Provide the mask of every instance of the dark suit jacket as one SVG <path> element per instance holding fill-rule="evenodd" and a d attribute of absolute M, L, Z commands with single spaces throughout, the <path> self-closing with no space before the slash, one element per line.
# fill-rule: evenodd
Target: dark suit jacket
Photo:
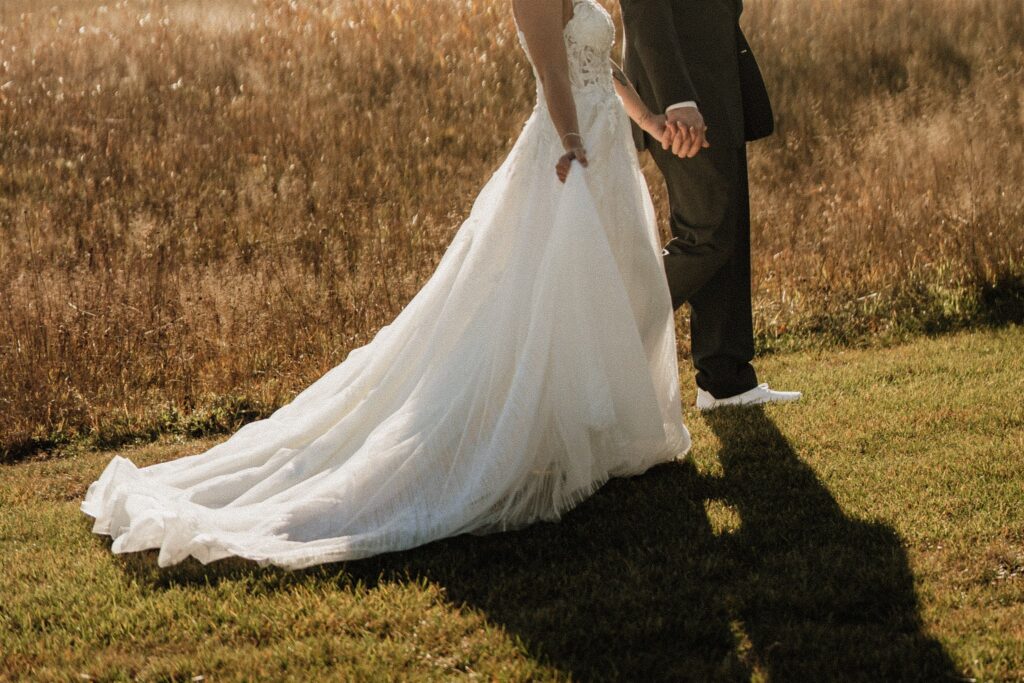
<path fill-rule="evenodd" d="M 624 71 L 648 107 L 656 113 L 663 113 L 666 107 L 675 103 L 690 100 L 696 101 L 708 127 L 708 138 L 711 143 L 742 145 L 745 141 L 769 134 L 772 129 L 772 111 L 760 72 L 738 24 L 743 0 L 620 0 L 624 26 Z M 638 149 L 644 149 L 646 138 L 635 124 L 633 130 Z"/>

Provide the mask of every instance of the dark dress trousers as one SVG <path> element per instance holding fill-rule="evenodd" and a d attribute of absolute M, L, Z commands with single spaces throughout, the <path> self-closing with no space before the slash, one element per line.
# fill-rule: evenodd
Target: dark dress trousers
<path fill-rule="evenodd" d="M 692 158 L 680 159 L 634 125 L 633 131 L 638 150 L 648 149 L 666 181 L 671 212 L 670 225 L 673 237 L 665 247 L 664 263 L 674 308 L 688 301 L 691 307 L 691 350 L 698 385 L 719 399 L 754 388 L 758 381 L 751 363 L 754 353 L 750 276 L 750 225 L 745 142 L 772 133 L 773 116 L 763 79 L 738 22 L 743 0 L 620 0 L 624 26 L 624 70 L 651 111 L 662 113 L 671 105 L 693 99 L 705 119 L 710 146 Z"/>

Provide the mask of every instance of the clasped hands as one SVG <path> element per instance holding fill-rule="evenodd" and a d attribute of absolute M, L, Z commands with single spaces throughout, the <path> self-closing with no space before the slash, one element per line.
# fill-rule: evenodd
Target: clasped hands
<path fill-rule="evenodd" d="M 665 115 L 648 115 L 641 123 L 641 127 L 654 138 L 660 141 L 664 150 L 670 150 L 675 155 L 681 158 L 693 158 L 702 149 L 711 147 L 706 137 L 707 129 L 702 115 L 696 107 L 686 106 L 673 109 Z"/>
<path fill-rule="evenodd" d="M 681 158 L 692 158 L 702 149 L 711 147 L 706 137 L 707 129 L 702 116 L 697 108 L 688 106 L 673 109 L 664 115 L 647 114 L 640 123 L 641 128 L 654 138 L 660 141 L 664 150 L 671 150 L 673 154 Z M 585 168 L 588 164 L 586 151 L 578 134 L 567 134 L 567 150 L 558 161 L 556 165 L 556 176 L 564 184 L 573 160 L 577 160 Z"/>

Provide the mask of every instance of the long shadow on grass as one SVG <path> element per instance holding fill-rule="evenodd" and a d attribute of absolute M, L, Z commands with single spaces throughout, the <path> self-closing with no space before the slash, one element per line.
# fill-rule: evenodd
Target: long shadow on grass
<path fill-rule="evenodd" d="M 775 681 L 942 680 L 955 676 L 955 667 L 940 645 L 923 633 L 911 572 L 898 536 L 888 526 L 849 519 L 809 467 L 802 463 L 770 417 L 757 409 L 719 410 L 705 418 L 720 440 L 721 476 L 701 475 L 690 462 L 660 466 L 637 478 L 613 480 L 556 524 L 537 524 L 521 531 L 485 536 L 462 535 L 406 552 L 296 572 L 264 570 L 264 588 L 312 579 L 339 580 L 345 590 L 356 580 L 369 584 L 427 579 L 444 587 L 450 600 L 483 611 L 491 621 L 522 640 L 529 654 L 580 680 L 748 680 L 757 672 Z M 159 572 L 158 583 L 207 583 L 252 572 L 250 563 L 223 561 L 212 566 Z M 738 512 L 739 528 L 716 535 L 705 510 L 705 501 L 718 501 Z"/>
<path fill-rule="evenodd" d="M 849 519 L 809 467 L 802 463 L 772 420 L 760 409 L 719 411 L 705 418 L 721 442 L 722 477 L 701 475 L 691 463 L 660 466 L 637 478 L 613 481 L 557 524 L 541 524 L 522 531 L 488 537 L 466 536 L 372 561 L 349 563 L 349 571 L 371 583 L 377 578 L 425 577 L 444 586 L 450 599 L 484 611 L 490 620 L 521 638 L 531 654 L 580 679 L 663 680 L 747 680 L 758 671 L 777 681 L 876 680 L 944 680 L 957 675 L 953 663 L 938 643 L 923 633 L 911 572 L 898 535 L 887 526 Z M 734 532 L 714 533 L 703 504 L 711 499 L 733 507 L 741 522 Z"/>

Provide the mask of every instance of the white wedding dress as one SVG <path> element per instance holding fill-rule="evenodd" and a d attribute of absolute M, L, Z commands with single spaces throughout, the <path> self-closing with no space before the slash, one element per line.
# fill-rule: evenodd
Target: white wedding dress
<path fill-rule="evenodd" d="M 564 32 L 580 126 L 589 153 L 589 168 L 574 163 L 564 186 L 556 178 L 554 164 L 563 151 L 538 82 L 537 103 L 509 155 L 485 185 L 430 278 L 391 324 L 266 419 L 251 422 L 208 451 L 140 468 L 117 454 L 88 490 L 80 509 L 95 520 L 91 531 L 112 536 L 114 554 L 159 547 L 158 564 L 166 567 L 192 556 L 204 564 L 232 555 L 291 569 L 410 548 L 442 537 L 513 529 L 538 520 L 555 520 L 611 477 L 636 475 L 659 463 L 684 457 L 691 438 L 682 420 L 673 315 L 651 200 L 632 145 L 628 118 L 612 84 L 608 58 L 615 33 L 610 16 L 593 0 L 578 0 Z"/>

